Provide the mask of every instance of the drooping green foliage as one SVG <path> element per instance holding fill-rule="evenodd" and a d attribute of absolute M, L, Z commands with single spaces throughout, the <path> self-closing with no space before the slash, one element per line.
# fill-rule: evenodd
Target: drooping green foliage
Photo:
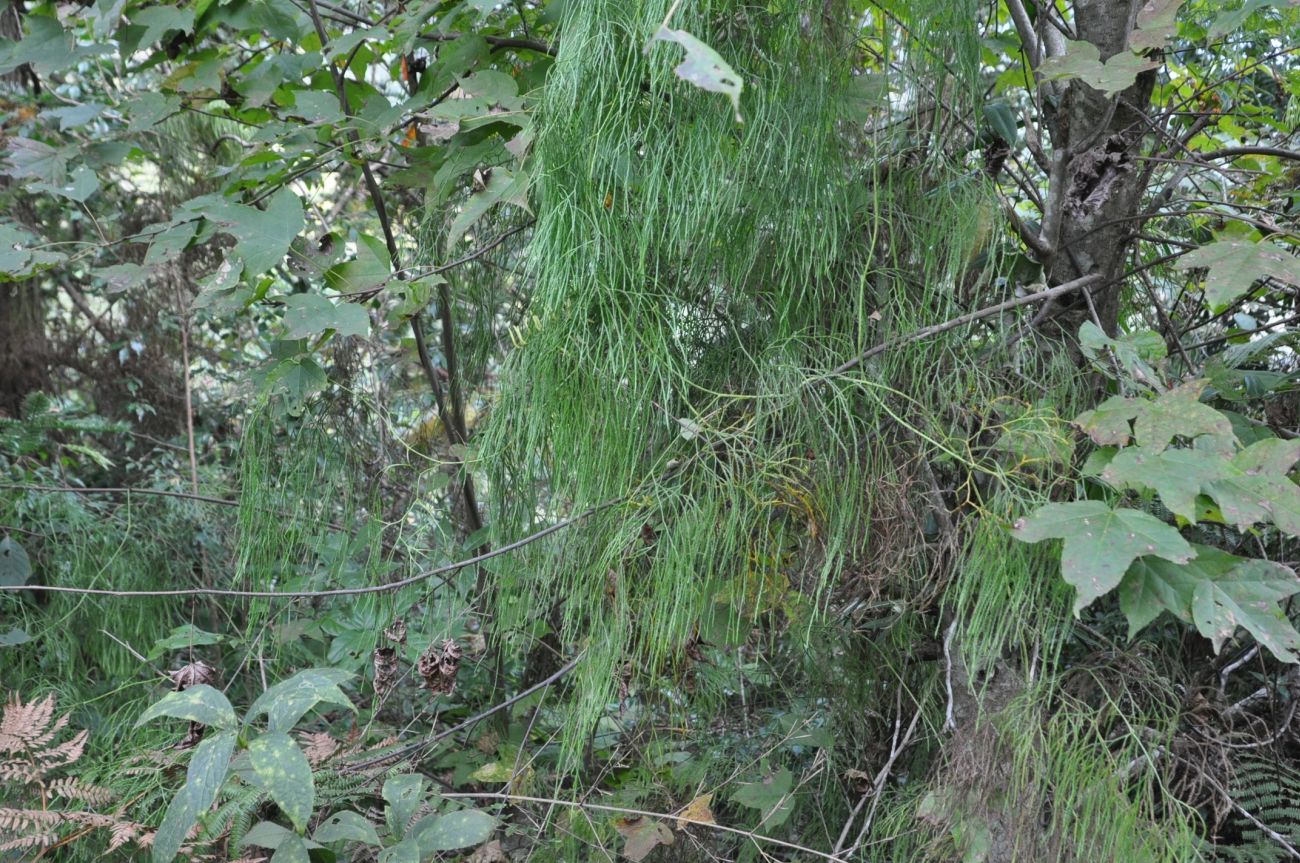
<path fill-rule="evenodd" d="M 887 357 L 845 380 L 827 373 L 875 342 L 947 313 L 977 228 L 935 230 L 939 212 L 979 214 L 989 192 L 977 177 L 953 174 L 938 182 L 920 170 L 885 179 L 851 160 L 841 132 L 851 71 L 830 49 L 844 20 L 810 20 L 798 3 L 760 11 L 727 4 L 678 11 L 682 25 L 707 37 L 746 81 L 740 125 L 707 94 L 693 92 L 674 79 L 661 47 L 644 51 L 627 35 L 653 31 L 668 3 L 573 3 L 563 24 L 564 42 L 538 111 L 536 200 L 539 213 L 529 260 L 538 280 L 528 307 L 523 345 L 511 355 L 480 453 L 502 495 L 492 521 L 502 542 L 533 529 L 539 515 L 603 507 L 561 538 L 496 565 L 501 625 L 517 630 L 559 611 L 562 641 L 584 645 L 578 728 L 587 727 L 613 696 L 622 662 L 654 675 L 703 628 L 740 631 L 765 612 L 780 608 L 798 628 L 821 609 L 829 577 L 870 549 L 874 477 L 897 469 L 902 407 L 937 403 L 939 392 L 979 386 L 978 375 L 954 367 L 918 387 L 914 369 L 945 362 L 926 348 Z"/>

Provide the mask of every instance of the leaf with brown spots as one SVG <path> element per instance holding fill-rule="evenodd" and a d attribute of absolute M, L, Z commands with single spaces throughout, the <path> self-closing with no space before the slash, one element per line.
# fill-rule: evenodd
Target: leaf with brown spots
<path fill-rule="evenodd" d="M 616 819 L 613 826 L 625 840 L 623 854 L 634 863 L 639 863 L 659 845 L 671 845 L 674 841 L 674 835 L 662 821 L 643 816 Z"/>
<path fill-rule="evenodd" d="M 1078 590 L 1074 610 L 1076 614 L 1095 600 L 1115 589 L 1134 560 L 1141 556 L 1154 555 L 1180 564 L 1195 558 L 1195 551 L 1176 529 L 1145 512 L 1124 508 L 1112 509 L 1101 501 L 1085 500 L 1068 503 L 1047 504 L 1016 523 L 1012 534 L 1019 540 L 1032 543 L 1055 538 L 1063 539 L 1062 576 Z"/>

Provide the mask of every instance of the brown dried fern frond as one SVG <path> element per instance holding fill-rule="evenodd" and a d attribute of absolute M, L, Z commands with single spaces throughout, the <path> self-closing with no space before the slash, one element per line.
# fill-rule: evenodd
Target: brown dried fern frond
<path fill-rule="evenodd" d="M 63 777 L 50 782 L 47 786 L 47 790 L 51 795 L 70 800 L 83 802 L 91 806 L 102 806 L 110 802 L 113 797 L 112 793 L 106 789 L 86 784 L 74 777 Z"/>
<path fill-rule="evenodd" d="M 6 703 L 0 719 L 0 753 L 25 754 L 34 752 L 47 744 L 66 726 L 69 718 L 65 715 L 52 723 L 55 701 L 52 693 L 42 700 L 23 704 L 17 693 L 12 693 Z"/>
<path fill-rule="evenodd" d="M 47 848 L 53 845 L 57 837 L 53 834 L 30 833 L 7 840 L 0 841 L 0 852 L 29 848 Z"/>
<path fill-rule="evenodd" d="M 55 696 L 25 703 L 14 693 L 6 699 L 0 718 L 0 754 L 10 757 L 0 758 L 0 801 L 16 801 L 16 806 L 0 807 L 0 852 L 40 849 L 40 853 L 78 841 L 92 831 L 107 830 L 110 834 L 110 851 L 131 843 L 144 848 L 153 840 L 151 830 L 124 817 L 121 812 L 107 813 L 95 810 L 109 803 L 113 795 L 109 791 L 87 783 L 74 776 L 49 777 L 52 771 L 72 765 L 82 757 L 88 741 L 88 731 L 79 731 L 66 741 L 56 744 L 57 736 L 68 726 L 68 715 L 55 719 Z M 51 809 L 51 801 L 58 799 L 85 805 L 85 809 Z"/>

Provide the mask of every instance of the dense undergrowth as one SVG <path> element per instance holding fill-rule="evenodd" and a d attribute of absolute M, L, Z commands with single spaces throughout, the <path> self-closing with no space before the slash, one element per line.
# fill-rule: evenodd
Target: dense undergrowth
<path fill-rule="evenodd" d="M 1287 316 L 1294 305 L 1294 153 L 1213 172 L 1164 139 L 1209 158 L 1249 122 L 1260 150 L 1291 147 L 1297 74 L 1280 42 L 1295 15 L 1260 3 L 1223 13 L 1199 3 L 1158 3 L 1136 15 L 1112 66 L 1050 36 L 1094 27 L 1088 3 L 1021 22 L 1022 4 L 710 2 L 429 3 L 415 8 L 307 2 L 118 7 L 82 19 L 50 7 L 28 9 L 0 49 L 5 71 L 50 79 L 8 123 L 7 182 L 34 195 L 5 224 L 3 313 L 18 321 L 19 288 L 33 288 L 47 369 L 15 399 L 0 376 L 0 658 L 0 859 L 463 860 L 1255 861 L 1300 857 L 1292 615 L 1297 534 L 1294 362 Z M 1116 261 L 1092 261 L 1106 187 L 1146 172 Z M 1274 58 L 1268 76 L 1234 66 L 1226 79 L 1202 46 L 1250 22 L 1247 54 Z M 1097 140 L 1079 143 L 1057 124 L 1101 94 Z M 1160 133 L 1110 128 L 1141 94 Z M 1099 546 L 1081 512 L 1134 527 Z M 1205 121 L 1210 96 L 1266 106 Z M 1213 177 L 1237 206 L 1197 210 Z M 1102 152 L 1114 174 L 1059 167 Z M 24 156 L 58 146 L 56 176 Z M 1054 273 L 1091 271 L 1071 294 Z M 103 186 L 78 201 L 83 167 Z"/>

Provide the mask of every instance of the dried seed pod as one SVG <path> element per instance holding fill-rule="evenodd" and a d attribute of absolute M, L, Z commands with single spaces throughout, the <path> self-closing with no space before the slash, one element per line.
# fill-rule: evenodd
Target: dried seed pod
<path fill-rule="evenodd" d="M 417 671 L 423 680 L 422 687 L 436 694 L 450 694 L 454 689 L 456 676 L 463 651 L 454 640 L 446 639 L 438 649 L 431 645 L 421 656 L 417 665 Z"/>
<path fill-rule="evenodd" d="M 391 626 L 384 630 L 384 634 L 387 639 L 392 642 L 399 645 L 404 645 L 406 641 L 407 631 L 405 621 L 399 618 L 393 622 Z"/>
<path fill-rule="evenodd" d="M 391 647 L 380 647 L 375 649 L 372 656 L 374 672 L 374 686 L 376 693 L 382 696 L 392 688 L 396 681 L 399 666 L 397 651 Z"/>
<path fill-rule="evenodd" d="M 211 685 L 217 680 L 217 673 L 214 667 L 202 661 L 195 661 L 172 671 L 168 675 L 174 684 L 178 692 L 194 685 Z"/>

